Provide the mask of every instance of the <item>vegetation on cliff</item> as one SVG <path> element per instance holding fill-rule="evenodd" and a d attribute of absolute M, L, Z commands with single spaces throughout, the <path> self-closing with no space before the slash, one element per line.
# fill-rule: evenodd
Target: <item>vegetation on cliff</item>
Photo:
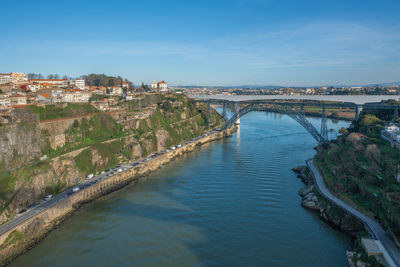
<path fill-rule="evenodd" d="M 107 169 L 121 163 L 144 157 L 152 153 L 191 139 L 221 124 L 222 120 L 216 111 L 212 111 L 213 125 L 207 125 L 207 106 L 203 104 L 197 104 L 183 95 L 142 95 L 139 103 L 139 99 L 122 102 L 123 111 L 116 114 L 96 111 L 92 115 L 92 107 L 88 104 L 70 104 L 62 106 L 30 107 L 31 111 L 39 115 L 41 119 L 54 119 L 45 123 L 53 133 L 62 130 L 65 137 L 65 146 L 52 149 L 49 142 L 51 135 L 48 130 L 41 130 L 37 124 L 20 123 L 0 127 L 0 146 L 1 150 L 0 161 L 0 222 L 4 222 L 29 205 L 38 202 L 47 194 L 56 194 L 84 179 L 85 175 Z M 80 116 L 75 119 L 70 117 L 82 114 L 87 116 Z M 47 159 L 40 159 L 42 155 L 47 155 Z M 68 118 L 68 123 L 63 118 Z"/>
<path fill-rule="evenodd" d="M 388 230 L 397 243 L 400 236 L 400 185 L 397 179 L 399 174 L 400 160 L 400 151 L 393 148 L 384 140 L 380 136 L 384 121 L 374 115 L 364 113 L 360 120 L 354 124 L 354 127 L 348 129 L 348 131 L 342 131 L 344 135 L 338 137 L 336 141 L 332 141 L 328 146 L 319 146 L 317 155 L 315 160 L 324 176 L 327 184 L 332 191 L 338 196 L 348 202 L 351 203 L 371 216 L 377 218 Z"/>

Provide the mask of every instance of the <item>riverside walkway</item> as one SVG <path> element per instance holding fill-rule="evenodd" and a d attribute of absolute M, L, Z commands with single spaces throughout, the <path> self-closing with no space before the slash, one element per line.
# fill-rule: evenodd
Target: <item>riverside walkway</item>
<path fill-rule="evenodd" d="M 329 190 L 326 185 L 323 177 L 315 165 L 312 159 L 307 161 L 307 165 L 311 171 L 313 177 L 317 188 L 320 194 L 340 207 L 352 215 L 363 223 L 367 228 L 372 237 L 377 240 L 382 244 L 381 250 L 384 258 L 389 266 L 400 266 L 400 252 L 394 243 L 389 237 L 388 235 L 377 221 L 361 212 L 354 207 L 348 204 L 332 194 Z"/>

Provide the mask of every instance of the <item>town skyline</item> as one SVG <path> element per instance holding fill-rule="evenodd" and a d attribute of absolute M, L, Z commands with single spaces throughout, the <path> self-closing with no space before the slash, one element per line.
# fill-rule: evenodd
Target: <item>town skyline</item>
<path fill-rule="evenodd" d="M 112 5 L 104 1 L 79 3 L 75 2 L 51 4 L 47 1 L 22 1 L 18 7 L 9 2 L 3 4 L 4 13 L 0 20 L 6 26 L 0 38 L 0 50 L 2 54 L 1 72 L 15 71 L 28 73 L 34 70 L 39 73 L 60 73 L 75 77 L 83 73 L 105 73 L 109 75 L 122 75 L 137 84 L 165 79 L 172 85 L 234 86 L 250 84 L 293 86 L 311 86 L 344 84 L 357 85 L 398 82 L 400 53 L 398 48 L 400 27 L 396 12 L 400 6 L 399 1 L 341 1 L 316 3 L 312 1 L 282 1 L 264 0 L 238 1 L 204 1 L 200 3 L 173 1 L 130 2 L 117 1 Z"/>

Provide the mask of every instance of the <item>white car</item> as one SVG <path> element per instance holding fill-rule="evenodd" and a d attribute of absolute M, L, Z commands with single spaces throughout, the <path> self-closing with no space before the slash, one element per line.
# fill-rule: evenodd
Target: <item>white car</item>
<path fill-rule="evenodd" d="M 51 199 L 53 196 L 52 194 L 48 195 L 47 195 L 44 200 L 46 201 Z"/>
<path fill-rule="evenodd" d="M 89 174 L 86 178 L 86 179 L 90 179 L 94 177 L 94 175 L 93 174 Z"/>
<path fill-rule="evenodd" d="M 72 189 L 72 193 L 73 191 L 74 193 L 79 191 L 81 189 L 79 187 L 75 187 Z"/>
<path fill-rule="evenodd" d="M 120 169 L 118 169 L 118 172 L 122 172 L 123 171 L 120 167 Z"/>

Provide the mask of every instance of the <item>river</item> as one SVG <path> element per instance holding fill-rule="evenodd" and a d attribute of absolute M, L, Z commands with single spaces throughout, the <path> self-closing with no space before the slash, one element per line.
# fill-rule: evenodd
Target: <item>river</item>
<path fill-rule="evenodd" d="M 14 261 L 10 266 L 189 266 L 347 266 L 345 253 L 351 246 L 351 239 L 321 221 L 316 213 L 303 209 L 300 205 L 301 199 L 297 192 L 303 185 L 290 168 L 303 164 L 314 155 L 316 142 L 308 132 L 288 116 L 271 113 L 253 112 L 241 119 L 240 129 L 233 137 L 209 144 L 172 162 L 142 179 L 120 190 L 97 200 L 83 207 L 34 248 Z M 328 120 L 328 129 L 338 130 L 341 126 L 347 126 L 349 122 Z M 308 118 L 319 130 L 320 118 Z"/>

